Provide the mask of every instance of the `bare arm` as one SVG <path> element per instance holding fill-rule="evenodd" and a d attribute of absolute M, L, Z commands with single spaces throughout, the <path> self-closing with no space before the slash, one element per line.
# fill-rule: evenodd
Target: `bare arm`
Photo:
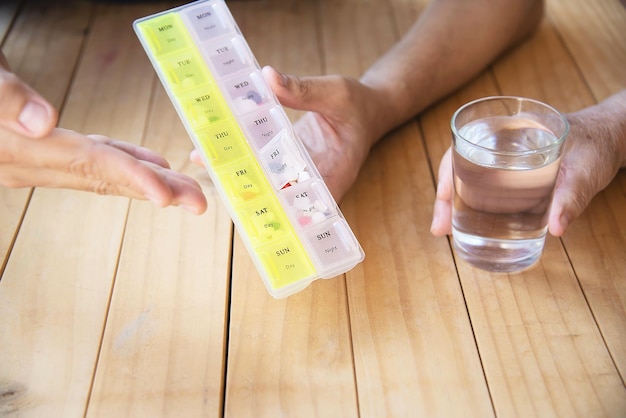
<path fill-rule="evenodd" d="M 543 0 L 473 0 L 469 1 L 437 0 L 431 2 L 402 40 L 377 61 L 361 78 L 361 82 L 371 89 L 376 98 L 370 102 L 376 106 L 375 112 L 382 131 L 377 133 L 375 140 L 379 139 L 385 132 L 413 117 L 438 100 L 465 84 L 485 68 L 498 56 L 518 43 L 536 28 L 542 17 Z"/>
<path fill-rule="evenodd" d="M 353 183 L 371 147 L 389 131 L 410 119 L 438 100 L 469 81 L 501 54 L 528 36 L 541 20 L 543 0 L 433 0 L 403 38 L 367 70 L 360 79 L 336 75 L 316 77 L 285 76 L 266 68 L 265 74 L 273 90 L 283 105 L 309 112 L 296 123 L 296 129 L 303 140 L 335 198 L 339 201 Z"/>

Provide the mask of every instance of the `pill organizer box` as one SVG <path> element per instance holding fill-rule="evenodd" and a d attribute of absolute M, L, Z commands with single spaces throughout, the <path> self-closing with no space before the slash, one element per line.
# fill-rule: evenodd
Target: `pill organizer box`
<path fill-rule="evenodd" d="M 347 271 L 363 260 L 364 252 L 303 145 L 296 135 L 286 114 L 263 77 L 259 65 L 224 0 L 207 0 L 195 2 L 136 20 L 133 25 L 136 33 L 203 161 L 270 294 L 277 298 L 288 296 L 304 288 L 316 279 L 334 277 Z"/>

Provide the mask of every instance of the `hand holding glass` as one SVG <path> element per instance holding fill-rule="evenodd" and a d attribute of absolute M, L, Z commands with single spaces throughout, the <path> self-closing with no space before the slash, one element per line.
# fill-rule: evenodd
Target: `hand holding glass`
<path fill-rule="evenodd" d="M 454 113 L 451 122 L 453 146 L 454 198 L 452 228 L 454 248 L 460 257 L 475 266 L 489 271 L 504 272 L 516 272 L 531 267 L 539 260 L 543 251 L 547 231 L 548 215 L 560 163 L 563 145 L 569 129 L 568 121 L 561 113 L 546 104 L 530 99 L 515 97 L 487 97 L 465 104 Z"/>

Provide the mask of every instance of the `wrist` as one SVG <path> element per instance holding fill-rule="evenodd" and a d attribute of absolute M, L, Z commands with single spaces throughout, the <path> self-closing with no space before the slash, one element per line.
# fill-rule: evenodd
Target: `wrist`
<path fill-rule="evenodd" d="M 368 97 L 365 104 L 367 109 L 368 119 L 371 126 L 371 131 L 374 135 L 372 146 L 386 134 L 397 127 L 409 120 L 414 114 L 410 113 L 411 106 L 407 105 L 399 93 L 404 90 L 402 86 L 380 83 L 371 79 L 366 74 L 359 80 L 367 91 Z"/>

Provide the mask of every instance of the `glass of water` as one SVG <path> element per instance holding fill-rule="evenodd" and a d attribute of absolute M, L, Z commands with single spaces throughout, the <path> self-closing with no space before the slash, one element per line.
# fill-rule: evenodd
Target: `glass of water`
<path fill-rule="evenodd" d="M 453 244 L 458 256 L 475 266 L 489 271 L 502 272 L 516 272 L 529 268 L 541 258 L 547 232 L 548 214 L 561 159 L 563 145 L 570 127 L 564 115 L 549 105 L 527 98 L 503 96 L 480 98 L 464 105 L 454 113 L 451 122 L 453 149 L 454 197 L 452 226 Z"/>

